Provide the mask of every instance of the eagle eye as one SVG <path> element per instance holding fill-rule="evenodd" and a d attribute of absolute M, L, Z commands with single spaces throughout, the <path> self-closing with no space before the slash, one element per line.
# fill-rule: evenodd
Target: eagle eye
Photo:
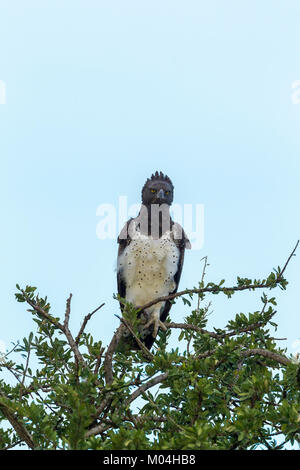
<path fill-rule="evenodd" d="M 153 193 L 156 193 L 156 190 L 155 189 L 151 189 L 149 190 Z"/>

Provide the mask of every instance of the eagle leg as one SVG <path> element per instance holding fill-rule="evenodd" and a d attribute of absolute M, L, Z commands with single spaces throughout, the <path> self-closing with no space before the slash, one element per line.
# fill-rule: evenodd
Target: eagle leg
<path fill-rule="evenodd" d="M 153 323 L 153 329 L 152 336 L 155 338 L 158 332 L 159 327 L 160 327 L 165 331 L 167 330 L 166 326 L 164 324 L 160 319 L 160 313 L 159 311 L 155 311 L 150 314 L 150 318 L 147 323 L 143 326 L 143 329 L 149 328 Z"/>

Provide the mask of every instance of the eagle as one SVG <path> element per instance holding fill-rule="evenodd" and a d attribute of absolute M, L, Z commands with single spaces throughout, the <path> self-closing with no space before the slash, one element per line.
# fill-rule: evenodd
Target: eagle
<path fill-rule="evenodd" d="M 142 201 L 141 208 L 137 217 L 129 219 L 121 231 L 118 238 L 117 277 L 118 295 L 138 308 L 160 297 L 167 296 L 176 292 L 178 288 L 183 266 L 185 250 L 191 248 L 190 242 L 181 226 L 172 220 L 170 213 L 170 207 L 173 201 L 174 187 L 170 178 L 161 172 L 157 171 L 147 179 L 142 189 Z M 169 313 L 172 303 L 167 300 L 153 304 L 139 313 L 139 338 L 146 347 L 150 350 L 156 338 L 159 328 L 166 329 L 164 323 Z M 124 303 L 120 302 L 121 311 L 124 309 Z M 124 335 L 128 338 L 130 334 L 128 330 Z"/>

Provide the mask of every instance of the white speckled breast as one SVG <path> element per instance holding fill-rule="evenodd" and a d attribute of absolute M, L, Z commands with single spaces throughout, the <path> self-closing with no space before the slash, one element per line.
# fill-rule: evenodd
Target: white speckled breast
<path fill-rule="evenodd" d="M 171 232 L 167 232 L 159 239 L 154 239 L 135 231 L 133 239 L 118 259 L 118 269 L 126 283 L 126 299 L 138 306 L 144 305 L 158 297 L 167 295 L 175 289 L 174 275 L 177 271 L 179 258 L 180 253 L 171 236 Z M 161 303 L 160 307 L 164 306 Z"/>

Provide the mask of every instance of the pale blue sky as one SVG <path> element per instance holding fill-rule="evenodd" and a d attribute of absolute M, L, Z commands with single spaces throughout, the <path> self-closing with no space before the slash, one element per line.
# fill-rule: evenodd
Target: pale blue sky
<path fill-rule="evenodd" d="M 2 1 L 0 7 L 0 79 L 6 83 L 6 104 L 0 106 L 1 206 L 0 281 L 0 339 L 8 345 L 28 334 L 34 326 L 26 309 L 14 301 L 15 283 L 36 285 L 41 296 L 48 295 L 55 315 L 63 315 L 67 296 L 73 292 L 72 328 L 76 334 L 84 315 L 104 301 L 106 306 L 90 321 L 89 328 L 95 338 L 108 342 L 117 324 L 118 304 L 111 297 L 116 291 L 116 240 L 101 241 L 96 237 L 97 207 L 103 203 L 117 204 L 119 195 L 126 195 L 130 204 L 139 202 L 141 187 L 154 170 L 161 170 L 170 176 L 175 186 L 175 201 L 179 203 L 204 204 L 204 244 L 202 250 L 187 252 L 180 288 L 195 286 L 200 278 L 202 267 L 200 259 L 207 254 L 210 264 L 206 280 L 218 281 L 224 278 L 230 286 L 238 276 L 264 277 L 278 264 L 283 264 L 300 236 L 299 197 L 300 106 L 292 102 L 292 83 L 300 78 L 300 4 L 298 0 L 208 1 L 89 1 Z M 299 251 L 286 272 L 290 285 L 285 293 L 278 292 L 277 336 L 289 338 L 281 344 L 294 351 L 293 343 L 300 338 L 299 299 Z M 258 310 L 260 294 L 244 293 L 231 299 L 212 297 L 214 313 L 210 316 L 209 327 L 221 327 L 238 312 Z M 171 313 L 174 321 L 181 321 L 187 310 L 179 301 Z M 172 333 L 171 345 L 176 346 L 177 333 Z"/>

